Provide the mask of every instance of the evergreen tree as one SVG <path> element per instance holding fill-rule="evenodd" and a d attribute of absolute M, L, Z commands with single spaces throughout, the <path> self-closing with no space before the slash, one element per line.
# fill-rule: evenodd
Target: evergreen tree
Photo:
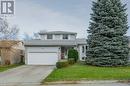
<path fill-rule="evenodd" d="M 96 0 L 98 1 L 93 1 L 93 5 L 92 9 L 93 13 L 92 12 L 91 17 L 90 26 L 88 32 L 89 34 L 87 42 L 88 44 L 87 57 L 86 62 L 89 64 L 99 66 L 122 66 L 127 65 L 128 61 L 128 39 L 125 35 L 129 27 L 128 26 L 126 10 L 126 3 L 124 6 L 121 1 L 122 0 Z"/>

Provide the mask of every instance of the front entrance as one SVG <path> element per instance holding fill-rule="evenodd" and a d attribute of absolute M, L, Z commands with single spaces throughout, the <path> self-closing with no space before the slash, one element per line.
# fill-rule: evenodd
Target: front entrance
<path fill-rule="evenodd" d="M 69 58 L 68 57 L 68 51 L 70 48 L 74 48 L 75 47 L 64 46 L 66 47 L 61 47 L 61 60 Z"/>
<path fill-rule="evenodd" d="M 61 59 L 65 59 L 65 58 L 67 55 L 67 48 L 65 47 L 61 47 Z"/>

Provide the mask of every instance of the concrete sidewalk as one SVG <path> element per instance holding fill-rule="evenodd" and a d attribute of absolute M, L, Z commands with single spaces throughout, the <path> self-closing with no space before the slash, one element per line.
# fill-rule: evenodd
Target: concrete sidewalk
<path fill-rule="evenodd" d="M 93 83 L 95 84 L 63 84 L 51 85 L 41 85 L 44 86 L 130 86 L 130 84 L 120 83 L 103 83 L 105 84 L 101 83 L 97 83 L 99 84 Z"/>
<path fill-rule="evenodd" d="M 65 81 L 57 82 L 45 83 L 50 85 L 41 85 L 44 86 L 130 86 L 130 83 L 120 83 L 119 81 L 115 80 L 98 80 L 100 81 L 95 80 L 93 81 Z M 74 83 L 75 83 L 75 84 L 74 85 Z"/>

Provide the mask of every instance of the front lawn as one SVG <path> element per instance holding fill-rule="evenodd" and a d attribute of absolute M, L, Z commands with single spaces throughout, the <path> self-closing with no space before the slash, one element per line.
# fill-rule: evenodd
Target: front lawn
<path fill-rule="evenodd" d="M 0 65 L 0 72 L 6 71 L 6 70 L 20 66 L 22 64 L 14 64 L 12 65 L 6 65 L 4 66 Z"/>
<path fill-rule="evenodd" d="M 75 80 L 126 80 L 130 79 L 130 67 L 100 67 L 90 66 L 78 64 L 75 64 L 75 65 L 67 67 L 68 68 L 56 69 L 44 80 L 45 82 L 58 81 L 66 81 L 70 80 L 68 81 Z"/>

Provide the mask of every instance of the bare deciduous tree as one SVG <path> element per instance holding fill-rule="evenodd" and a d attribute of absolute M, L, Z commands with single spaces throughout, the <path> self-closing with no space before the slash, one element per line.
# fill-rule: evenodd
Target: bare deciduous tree
<path fill-rule="evenodd" d="M 26 41 L 34 39 L 28 34 L 28 33 L 24 33 L 23 36 L 23 40 Z"/>
<path fill-rule="evenodd" d="M 0 59 L 2 63 L 0 64 L 5 64 L 5 60 L 7 60 L 7 56 L 9 60 L 10 56 L 9 52 L 6 51 L 10 51 L 13 55 L 15 53 L 13 52 L 12 51 L 11 45 L 12 46 L 14 45 L 18 42 L 14 41 L 13 40 L 17 39 L 19 31 L 19 28 L 18 27 L 14 25 L 15 26 L 10 27 L 9 24 L 6 19 L 0 18 L 0 58 L 2 59 Z M 11 40 L 13 41 L 8 41 Z"/>
<path fill-rule="evenodd" d="M 7 21 L 7 20 L 0 18 L 0 40 L 12 40 L 17 39 L 19 31 L 19 28 L 15 25 L 11 27 L 9 25 Z"/>

